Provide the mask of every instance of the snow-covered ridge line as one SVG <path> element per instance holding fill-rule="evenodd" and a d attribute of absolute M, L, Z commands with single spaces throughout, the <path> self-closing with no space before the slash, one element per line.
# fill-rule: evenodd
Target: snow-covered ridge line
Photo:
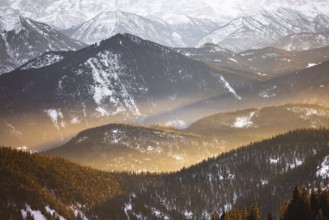
<path fill-rule="evenodd" d="M 51 65 L 55 63 L 57 63 L 64 59 L 64 56 L 59 54 L 53 53 L 49 53 L 29 62 L 22 67 L 21 68 L 22 70 L 33 69 L 37 69 Z"/>

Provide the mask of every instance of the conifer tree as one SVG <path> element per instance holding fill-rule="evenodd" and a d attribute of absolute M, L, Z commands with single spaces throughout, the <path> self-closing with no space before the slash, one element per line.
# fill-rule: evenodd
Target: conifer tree
<path fill-rule="evenodd" d="M 267 218 L 267 220 L 273 220 L 273 217 L 271 212 L 269 212 Z"/>
<path fill-rule="evenodd" d="M 285 216 L 284 220 L 310 220 L 310 199 L 308 193 L 306 189 L 302 189 L 298 186 L 296 186 L 293 192 L 291 200 L 289 203 Z"/>
<path fill-rule="evenodd" d="M 241 219 L 243 220 L 247 220 L 248 214 L 246 207 L 244 207 L 241 213 Z"/>
<path fill-rule="evenodd" d="M 212 212 L 211 216 L 211 220 L 219 220 L 218 215 L 215 211 L 213 212 Z"/>
<path fill-rule="evenodd" d="M 260 211 L 256 201 L 254 201 L 249 214 L 247 219 L 250 220 L 260 220 L 261 218 Z"/>
<path fill-rule="evenodd" d="M 224 212 L 222 214 L 220 220 L 227 220 L 228 219 L 228 215 L 226 211 L 222 211 Z"/>
<path fill-rule="evenodd" d="M 315 220 L 324 220 L 327 218 L 325 218 L 321 209 L 320 208 L 316 216 Z"/>

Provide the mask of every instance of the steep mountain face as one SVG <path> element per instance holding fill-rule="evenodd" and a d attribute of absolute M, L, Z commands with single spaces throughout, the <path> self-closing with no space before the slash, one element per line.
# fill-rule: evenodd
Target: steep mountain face
<path fill-rule="evenodd" d="M 58 31 L 45 24 L 37 22 L 27 18 L 21 17 L 15 17 L 10 20 L 7 18 L 0 17 L 0 48 L 1 52 L 0 59 L 0 74 L 11 71 L 30 60 L 39 56 L 47 51 L 72 50 L 81 49 L 84 45 L 83 43 L 70 39 Z"/>
<path fill-rule="evenodd" d="M 329 184 L 327 174 L 322 172 L 328 168 L 327 161 L 329 153 L 328 149 L 329 135 L 328 130 L 322 130 L 301 130 L 278 136 L 274 138 L 250 145 L 203 162 L 197 165 L 173 174 L 146 178 L 140 182 L 128 183 L 128 186 L 138 185 L 131 188 L 130 194 L 123 198 L 111 200 L 101 206 L 107 212 L 102 212 L 101 216 L 105 219 L 115 219 L 126 214 L 132 219 L 138 216 L 142 218 L 152 216 L 152 219 L 180 219 L 184 215 L 189 219 L 210 219 L 210 215 L 215 211 L 220 214 L 225 210 L 229 210 L 235 205 L 241 209 L 245 206 L 250 208 L 253 200 L 257 200 L 262 214 L 271 211 L 274 215 L 279 212 L 280 205 L 289 199 L 291 193 L 296 185 L 303 185 L 311 189 L 324 187 Z M 117 202 L 126 205 L 120 211 L 111 209 Z"/>
<path fill-rule="evenodd" d="M 117 121 L 127 121 L 169 110 L 178 106 L 187 104 L 199 99 L 206 99 L 213 96 L 226 93 L 231 95 L 232 100 L 239 102 L 240 98 L 234 89 L 248 84 L 254 81 L 248 78 L 217 71 L 202 63 L 185 57 L 167 48 L 131 35 L 117 35 L 110 39 L 75 52 L 61 53 L 49 53 L 29 63 L 20 69 L 0 77 L 1 96 L 1 121 L 3 132 L 3 143 L 7 145 L 35 145 L 46 140 L 66 139 L 67 135 L 89 127 Z M 14 137 L 4 134 L 13 132 L 21 138 L 15 138 L 14 142 L 8 141 Z M 38 140 L 34 137 L 40 133 L 43 140 Z M 36 68 L 26 69 L 30 66 Z M 31 126 L 36 129 L 31 130 Z"/>
<path fill-rule="evenodd" d="M 215 138 L 209 139 L 200 135 L 163 128 L 156 128 L 114 124 L 94 128 L 89 129 L 80 133 L 70 141 L 62 146 L 45 152 L 46 155 L 59 156 L 98 169 L 112 171 L 139 171 L 162 172 L 176 171 L 184 167 L 190 166 L 195 163 L 211 156 L 216 155 L 223 150 L 223 145 Z"/>
<path fill-rule="evenodd" d="M 315 25 L 315 30 L 316 32 L 320 32 L 323 31 L 323 28 L 327 28 L 325 29 L 329 30 L 329 17 L 327 15 L 323 14 L 320 14 L 316 16 L 313 21 L 314 21 Z"/>
<path fill-rule="evenodd" d="M 232 21 L 216 30 L 205 37 L 197 44 L 200 46 L 206 43 L 212 43 L 217 44 L 220 46 L 236 52 L 251 49 L 262 48 L 274 43 L 281 38 L 290 34 L 305 32 L 314 32 L 314 23 L 298 11 L 285 8 L 280 8 L 274 12 L 263 11 L 261 14 L 250 16 L 242 17 Z M 317 26 L 317 31 L 325 31 L 327 27 Z"/>
<path fill-rule="evenodd" d="M 307 50 L 324 47 L 329 45 L 329 32 L 326 32 L 322 33 L 303 33 L 293 34 L 282 38 L 272 45 L 274 47 L 290 51 L 300 51 Z"/>
<path fill-rule="evenodd" d="M 133 14 L 120 11 L 111 11 L 107 12 L 104 12 L 98 15 L 94 18 L 90 20 L 85 22 L 72 30 L 68 32 L 72 32 L 71 37 L 79 40 L 89 44 L 97 42 L 106 39 L 115 35 L 119 33 L 127 33 L 138 36 L 144 39 L 159 43 L 165 45 L 180 45 L 183 43 L 180 41 L 176 42 L 173 37 L 173 33 L 170 26 L 164 22 L 157 20 L 152 20 Z"/>

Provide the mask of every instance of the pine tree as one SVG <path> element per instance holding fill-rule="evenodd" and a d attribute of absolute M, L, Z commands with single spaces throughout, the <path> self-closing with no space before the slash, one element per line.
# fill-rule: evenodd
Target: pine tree
<path fill-rule="evenodd" d="M 240 210 L 236 207 L 234 206 L 231 211 L 230 214 L 230 219 L 239 220 L 241 220 L 241 215 Z"/>
<path fill-rule="evenodd" d="M 250 220 L 260 220 L 261 218 L 260 211 L 256 201 L 254 201 L 251 209 L 247 219 Z"/>
<path fill-rule="evenodd" d="M 211 220 L 219 220 L 218 215 L 215 211 L 213 212 L 212 212 L 211 216 Z"/>
<path fill-rule="evenodd" d="M 247 220 L 248 214 L 246 207 L 244 207 L 241 213 L 241 219 L 243 220 Z"/>
<path fill-rule="evenodd" d="M 32 215 L 30 211 L 27 211 L 26 220 L 34 220 L 34 216 Z"/>
<path fill-rule="evenodd" d="M 289 203 L 285 216 L 284 220 L 310 220 L 311 218 L 310 200 L 309 195 L 306 189 L 302 189 L 298 186 L 296 186 L 293 192 L 292 197 L 292 198 Z"/>
<path fill-rule="evenodd" d="M 221 216 L 220 220 L 227 220 L 228 218 L 228 213 L 225 211 L 224 210 Z"/>
<path fill-rule="evenodd" d="M 320 208 L 316 216 L 315 220 L 325 220 L 325 218 L 321 209 Z"/>
<path fill-rule="evenodd" d="M 271 212 L 269 212 L 268 215 L 267 220 L 273 220 L 273 217 Z"/>
<path fill-rule="evenodd" d="M 286 218 L 287 211 L 288 207 L 288 203 L 284 202 L 286 203 L 284 203 L 280 206 L 279 215 L 279 220 L 285 220 Z"/>

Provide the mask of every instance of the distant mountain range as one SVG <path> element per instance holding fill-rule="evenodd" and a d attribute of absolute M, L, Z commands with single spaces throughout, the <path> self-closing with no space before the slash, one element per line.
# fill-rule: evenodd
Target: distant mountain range
<path fill-rule="evenodd" d="M 329 45 L 329 32 L 326 32 L 322 33 L 301 33 L 289 35 L 281 39 L 272 45 L 274 47 L 279 48 L 290 51 L 300 51 L 324 47 Z"/>
<path fill-rule="evenodd" d="M 203 38 L 197 45 L 201 46 L 206 43 L 214 43 L 224 48 L 237 52 L 239 52 L 250 49 L 259 49 L 274 44 L 282 38 L 292 34 L 297 34 L 303 32 L 323 32 L 328 31 L 327 26 L 324 21 L 317 18 L 310 20 L 303 14 L 295 10 L 283 8 L 280 8 L 273 12 L 264 11 L 259 14 L 238 18 L 219 28 Z M 328 20 L 327 16 L 323 15 L 323 20 Z M 310 45 L 307 49 L 311 49 Z"/>
<path fill-rule="evenodd" d="M 290 51 L 269 47 L 259 49 L 243 51 L 239 53 L 235 53 L 226 49 L 222 48 L 217 45 L 208 43 L 199 48 L 176 48 L 177 51 L 188 57 L 207 63 L 213 67 L 220 69 L 222 69 L 261 80 L 266 80 L 277 77 L 294 72 L 302 70 L 311 66 L 319 64 L 329 59 L 329 48 L 328 46 L 315 49 L 298 52 L 299 51 Z"/>
<path fill-rule="evenodd" d="M 292 50 L 305 50 L 327 46 L 329 42 L 325 39 L 329 30 L 327 23 L 329 17 L 323 14 L 318 14 L 315 18 L 311 18 L 296 10 L 285 8 L 277 8 L 279 9 L 268 11 L 264 10 L 258 13 L 238 18 L 227 23 L 216 22 L 184 15 L 175 15 L 169 16 L 165 19 L 153 17 L 145 17 L 134 14 L 121 11 L 113 11 L 103 12 L 78 26 L 63 31 L 71 37 L 90 44 L 111 37 L 118 33 L 128 33 L 171 47 L 199 47 L 207 43 L 213 43 L 230 50 L 237 52 L 252 49 L 258 49 L 272 45 L 282 48 Z M 298 42 L 286 39 L 287 36 L 298 35 L 299 39 L 303 40 L 303 45 L 297 48 Z M 284 48 L 283 43 L 288 44 Z M 308 33 L 307 38 L 304 33 Z"/>
<path fill-rule="evenodd" d="M 258 49 L 278 44 L 278 48 L 288 48 L 292 50 L 296 47 L 296 43 L 283 38 L 293 34 L 309 33 L 309 37 L 303 37 L 307 42 L 300 49 L 318 48 L 328 45 L 326 40 L 321 40 L 318 35 L 310 38 L 311 34 L 322 34 L 329 31 L 328 24 L 329 7 L 325 5 L 326 0 L 307 2 L 291 2 L 287 4 L 281 2 L 275 4 L 268 2 L 264 5 L 264 1 L 251 5 L 242 1 L 214 3 L 207 0 L 201 1 L 185 2 L 181 1 L 178 5 L 175 1 L 159 1 L 155 3 L 148 0 L 140 0 L 135 2 L 127 1 L 122 2 L 110 1 L 102 4 L 103 0 L 96 2 L 89 1 L 70 3 L 59 0 L 52 2 L 43 2 L 43 6 L 37 15 L 31 12 L 35 9 L 35 3 L 25 4 L 29 1 L 21 2 L 5 2 L 0 9 L 3 18 L 9 21 L 20 15 L 49 24 L 71 37 L 85 43 L 90 44 L 106 39 L 120 33 L 128 33 L 170 47 L 199 47 L 206 43 L 214 43 L 224 48 L 237 52 L 252 49 Z M 53 8 L 60 8 L 61 14 Z M 222 9 L 228 7 L 231 12 Z"/>
<path fill-rule="evenodd" d="M 230 96 L 226 94 L 202 100 L 165 112 L 144 119 L 143 123 L 152 124 L 156 123 L 165 124 L 169 121 L 177 120 L 181 120 L 188 124 L 193 122 L 192 118 L 196 119 L 222 111 L 229 111 L 254 107 L 259 108 L 266 106 L 281 105 L 289 103 L 312 103 L 327 106 L 328 100 L 328 78 L 327 73 L 329 62 L 327 61 L 317 65 L 312 63 L 305 69 L 268 80 L 253 83 L 252 85 L 237 89 L 235 91 L 241 98 L 240 102 L 233 101 Z M 314 51 L 314 57 L 317 57 L 317 52 L 313 50 L 312 55 Z"/>
<path fill-rule="evenodd" d="M 233 112 L 221 113 L 203 118 L 192 124 L 188 128 L 181 130 L 163 127 L 162 128 L 124 125 L 116 124 L 107 125 L 82 131 L 75 137 L 63 146 L 46 151 L 44 154 L 62 157 L 95 168 L 110 171 L 147 171 L 166 172 L 178 170 L 195 164 L 204 159 L 249 143 L 261 140 L 282 133 L 301 128 L 316 128 L 327 127 L 329 124 L 329 108 L 326 108 L 314 105 L 287 105 L 278 107 L 268 107 L 260 109 L 249 109 Z"/>
<path fill-rule="evenodd" d="M 56 216 L 68 219 L 81 218 L 115 219 L 138 218 L 167 219 L 180 219 L 183 215 L 188 219 L 209 219 L 212 212 L 220 214 L 225 210 L 231 210 L 234 205 L 241 209 L 245 206 L 249 209 L 253 201 L 257 201 L 262 213 L 272 212 L 275 219 L 281 204 L 289 199 L 292 192 L 296 185 L 305 186 L 309 189 L 321 188 L 328 185 L 328 152 L 329 131 L 325 129 L 314 130 L 310 129 L 295 131 L 266 140 L 252 144 L 201 162 L 196 165 L 171 174 L 133 174 L 107 173 L 81 167 L 75 164 L 61 159 L 21 152 L 4 148 L 0 148 L 1 167 L 0 196 L 1 194 L 0 209 L 3 217 L 10 216 L 20 216 L 29 214 L 41 216 Z"/>
<path fill-rule="evenodd" d="M 160 19 L 156 18 L 150 18 L 139 16 L 138 15 L 121 11 L 109 11 L 107 12 L 103 12 L 92 19 L 83 23 L 77 27 L 65 31 L 69 36 L 73 38 L 89 44 L 98 42 L 113 36 L 119 33 L 128 33 L 163 45 L 172 46 L 194 46 L 200 38 L 219 27 L 217 23 L 208 20 L 189 17 L 187 16 L 180 16 L 181 23 L 177 24 L 171 24 Z"/>
<path fill-rule="evenodd" d="M 236 18 L 261 12 L 264 9 L 272 11 L 280 7 L 284 7 L 301 11 L 309 17 L 313 18 L 319 14 L 329 14 L 328 0 L 316 0 L 312 1 L 300 0 L 289 1 L 275 0 L 258 1 L 228 0 L 217 2 L 210 0 L 182 0 L 178 2 L 174 0 L 160 0 L 156 1 L 148 0 L 125 0 L 121 1 L 111 0 L 100 0 L 96 1 L 90 0 L 79 0 L 75 1 L 55 0 L 53 1 L 47 0 L 40 2 L 29 0 L 22 1 L 18 0 L 2 0 L 0 6 L 1 14 L 6 15 L 10 13 L 20 13 L 24 16 L 47 23 L 57 28 L 66 29 L 79 25 L 84 22 L 93 18 L 104 11 L 115 10 L 125 11 L 139 15 L 150 17 L 153 16 L 166 20 L 170 17 L 178 15 L 187 15 L 196 18 L 204 18 L 222 23 L 225 21 L 227 22 Z M 180 19 L 176 18 L 174 23 L 179 23 Z"/>
<path fill-rule="evenodd" d="M 11 22 L 7 21 L 4 17 L 0 17 L 0 74 L 12 71 L 22 65 L 48 51 L 63 51 L 80 49 L 86 45 L 78 41 L 71 39 L 60 32 L 45 24 L 31 20 L 32 19 L 21 17 L 16 17 Z"/>

